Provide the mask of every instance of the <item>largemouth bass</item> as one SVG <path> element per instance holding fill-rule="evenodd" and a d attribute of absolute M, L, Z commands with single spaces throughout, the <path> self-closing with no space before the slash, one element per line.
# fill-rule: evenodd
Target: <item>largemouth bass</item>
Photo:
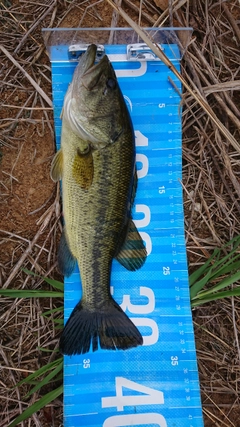
<path fill-rule="evenodd" d="M 87 353 L 91 347 L 94 352 L 99 346 L 104 349 L 127 349 L 141 345 L 143 341 L 140 332 L 115 301 L 110 294 L 110 281 L 112 261 L 114 257 L 129 270 L 136 270 L 142 266 L 146 258 L 146 250 L 142 240 L 131 218 L 131 211 L 136 189 L 135 152 L 134 133 L 130 117 L 113 68 L 106 55 L 95 65 L 96 45 L 90 45 L 76 67 L 72 82 L 65 96 L 62 117 L 61 148 L 54 157 L 51 169 L 51 176 L 54 181 L 62 180 L 63 211 L 65 224 L 59 247 L 58 263 L 61 273 L 68 276 L 74 271 L 76 261 L 79 265 L 82 287 L 82 299 L 76 306 L 66 324 L 60 340 L 60 352 L 69 355 Z"/>

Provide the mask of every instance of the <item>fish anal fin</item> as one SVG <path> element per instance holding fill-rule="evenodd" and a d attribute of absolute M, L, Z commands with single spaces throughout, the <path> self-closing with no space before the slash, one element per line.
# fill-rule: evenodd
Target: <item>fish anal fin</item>
<path fill-rule="evenodd" d="M 66 237 L 64 229 L 60 240 L 58 252 L 58 266 L 61 273 L 65 276 L 69 277 L 73 272 L 75 268 L 76 263 L 76 259 L 75 258 L 71 253 Z"/>
<path fill-rule="evenodd" d="M 142 239 L 134 223 L 131 218 L 129 225 L 126 237 L 119 251 L 116 256 L 116 259 L 127 269 L 131 271 L 137 270 L 137 269 L 141 268 L 145 261 L 147 256 L 147 252 Z"/>
<path fill-rule="evenodd" d="M 63 154 L 61 148 L 55 155 L 52 161 L 50 174 L 51 178 L 54 182 L 56 182 L 62 179 L 63 173 Z"/>
<path fill-rule="evenodd" d="M 82 188 L 86 190 L 89 189 L 92 183 L 94 170 L 93 159 L 92 152 L 90 148 L 89 148 L 84 151 L 80 151 L 80 149 L 77 150 L 74 160 L 72 170 L 74 179 L 80 186 Z"/>

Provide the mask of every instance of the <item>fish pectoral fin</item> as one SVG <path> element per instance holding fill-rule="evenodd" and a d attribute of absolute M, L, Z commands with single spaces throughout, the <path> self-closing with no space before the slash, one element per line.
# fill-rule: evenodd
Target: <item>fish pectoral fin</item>
<path fill-rule="evenodd" d="M 61 148 L 55 155 L 52 161 L 50 174 L 51 178 L 54 182 L 56 182 L 62 179 L 63 173 L 63 154 Z"/>
<path fill-rule="evenodd" d="M 76 263 L 76 259 L 72 254 L 68 245 L 64 229 L 60 240 L 60 241 L 58 253 L 58 266 L 61 273 L 65 276 L 69 277 L 73 272 L 75 268 Z"/>
<path fill-rule="evenodd" d="M 78 149 L 74 159 L 72 170 L 74 179 L 80 186 L 82 188 L 86 190 L 89 189 L 92 183 L 93 179 L 94 168 L 92 151 L 91 151 L 90 147 L 87 147 L 83 152 L 79 149 Z"/>
<path fill-rule="evenodd" d="M 131 271 L 137 270 L 137 269 L 141 268 L 145 261 L 147 256 L 147 252 L 142 239 L 135 225 L 131 218 L 129 225 L 127 234 L 125 239 L 120 249 L 115 258 L 127 269 Z"/>

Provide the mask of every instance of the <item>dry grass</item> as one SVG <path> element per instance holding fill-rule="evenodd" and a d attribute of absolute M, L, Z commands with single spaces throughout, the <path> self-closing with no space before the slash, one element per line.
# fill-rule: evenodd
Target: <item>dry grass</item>
<path fill-rule="evenodd" d="M 15 191 L 23 176 L 18 168 L 33 131 L 38 144 L 47 139 L 50 148 L 39 162 L 42 168 L 50 159 L 54 149 L 52 112 L 51 105 L 50 65 L 40 31 L 42 27 L 85 26 L 97 26 L 124 25 L 105 1 L 49 0 L 42 1 L 0 0 L 0 37 L 2 46 L 0 50 L 0 82 L 1 100 L 0 121 L 0 142 L 3 155 L 15 157 L 10 168 L 2 167 L 0 183 L 2 218 L 0 247 L 5 255 L 0 261 L 0 285 L 29 289 L 41 289 L 44 285 L 41 280 L 26 276 L 20 268 L 26 267 L 44 275 L 56 276 L 55 265 L 57 242 L 61 229 L 58 197 L 47 176 L 43 178 L 45 194 L 42 203 L 38 202 L 39 194 L 35 194 L 36 203 L 25 219 L 26 227 L 16 215 L 10 228 L 8 207 L 13 196 L 18 198 L 20 210 L 25 196 Z M 209 257 L 215 247 L 221 245 L 240 233 L 240 196 L 239 173 L 240 153 L 219 130 L 216 125 L 190 94 L 185 92 L 183 98 L 183 179 L 187 248 L 190 271 L 193 271 Z M 240 82 L 240 5 L 239 0 L 225 2 L 213 0 L 185 1 L 168 1 L 169 7 L 164 11 L 154 5 L 163 5 L 163 1 L 142 1 L 125 0 L 117 2 L 141 26 L 163 25 L 194 26 L 194 35 L 182 62 L 182 73 L 185 80 L 201 94 L 221 122 L 235 139 L 239 142 L 240 106 L 239 94 Z M 240 360 L 239 336 L 240 328 L 240 298 L 235 297 L 203 306 L 193 311 L 205 426 L 239 426 Z M 26 403 L 23 399 L 26 389 L 11 388 L 21 379 L 54 357 L 35 348 L 42 347 L 54 349 L 58 345 L 57 334 L 52 321 L 43 318 L 39 314 L 58 305 L 59 301 L 43 300 L 11 300 L 5 299 L 1 301 L 0 350 L 1 356 L 0 397 L 0 427 L 5 427 L 20 412 L 37 399 L 38 395 L 33 395 Z M 26 422 L 21 426 L 61 426 L 61 402 L 57 401 Z"/>

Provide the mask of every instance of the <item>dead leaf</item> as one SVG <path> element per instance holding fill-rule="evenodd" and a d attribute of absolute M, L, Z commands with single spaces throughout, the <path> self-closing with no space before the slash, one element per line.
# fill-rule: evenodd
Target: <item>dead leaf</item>
<path fill-rule="evenodd" d="M 155 3 L 157 7 L 158 7 L 163 11 L 167 9 L 168 7 L 168 0 L 154 0 Z"/>

